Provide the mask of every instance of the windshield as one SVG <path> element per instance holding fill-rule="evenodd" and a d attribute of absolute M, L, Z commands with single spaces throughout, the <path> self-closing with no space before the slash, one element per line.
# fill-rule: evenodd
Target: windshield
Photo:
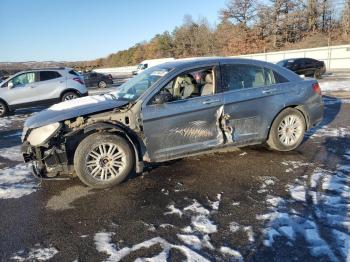
<path fill-rule="evenodd" d="M 151 68 L 144 71 L 130 80 L 119 87 L 118 87 L 117 91 L 112 92 L 111 94 L 120 99 L 123 99 L 131 101 L 135 100 L 139 97 L 149 88 L 168 73 L 171 70 L 167 68 Z"/>

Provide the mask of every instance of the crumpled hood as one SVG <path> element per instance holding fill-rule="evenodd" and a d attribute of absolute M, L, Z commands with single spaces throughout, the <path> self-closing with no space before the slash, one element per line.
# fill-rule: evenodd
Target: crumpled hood
<path fill-rule="evenodd" d="M 113 109 L 125 105 L 129 102 L 124 100 L 117 100 L 112 98 L 114 97 L 107 95 L 97 95 L 95 96 L 89 96 L 76 99 L 59 103 L 54 105 L 49 108 L 37 113 L 30 117 L 25 121 L 24 127 L 30 129 L 39 127 L 53 123 L 58 122 L 77 117 L 100 112 L 106 110 Z"/>

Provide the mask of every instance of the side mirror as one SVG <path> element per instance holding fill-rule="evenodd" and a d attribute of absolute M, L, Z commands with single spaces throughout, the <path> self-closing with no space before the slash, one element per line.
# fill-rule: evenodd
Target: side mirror
<path fill-rule="evenodd" d="M 158 94 L 154 97 L 153 102 L 152 104 L 156 104 L 158 105 L 173 101 L 173 96 L 169 93 L 160 93 Z"/>
<path fill-rule="evenodd" d="M 14 85 L 12 81 L 10 81 L 9 83 L 8 81 L 7 87 L 10 89 L 14 87 Z"/>

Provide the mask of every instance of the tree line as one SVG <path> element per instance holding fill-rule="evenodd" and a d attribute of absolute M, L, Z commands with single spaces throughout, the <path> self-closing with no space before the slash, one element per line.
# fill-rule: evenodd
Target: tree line
<path fill-rule="evenodd" d="M 111 54 L 107 57 L 84 63 L 81 66 L 101 67 L 135 65 L 143 60 L 170 57 L 179 58 L 205 56 L 229 56 L 295 48 L 304 48 L 324 46 L 331 44 L 348 44 L 350 39 L 350 0 L 233 0 L 229 0 L 219 12 L 219 23 L 213 27 L 205 18 L 194 21 L 191 16 L 185 16 L 182 25 L 176 27 L 173 31 L 155 35 L 151 40 L 139 43 L 128 49 Z"/>

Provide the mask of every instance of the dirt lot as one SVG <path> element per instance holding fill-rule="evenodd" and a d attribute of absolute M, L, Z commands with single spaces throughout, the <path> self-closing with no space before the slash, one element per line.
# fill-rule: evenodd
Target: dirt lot
<path fill-rule="evenodd" d="M 22 164 L 19 149 L 22 123 L 32 111 L 23 111 L 18 115 L 0 120 L 0 261 L 50 259 L 54 261 L 135 261 L 150 261 L 167 261 L 235 261 L 349 261 L 350 257 L 350 116 L 350 95 L 344 91 L 339 98 L 336 92 L 325 98 L 325 118 L 321 126 L 309 132 L 300 148 L 291 153 L 278 153 L 262 147 L 252 147 L 179 160 L 156 166 L 143 174 L 132 178 L 121 185 L 109 190 L 92 190 L 82 185 L 77 179 L 58 181 L 39 181 L 29 175 L 30 171 L 26 165 Z"/>

